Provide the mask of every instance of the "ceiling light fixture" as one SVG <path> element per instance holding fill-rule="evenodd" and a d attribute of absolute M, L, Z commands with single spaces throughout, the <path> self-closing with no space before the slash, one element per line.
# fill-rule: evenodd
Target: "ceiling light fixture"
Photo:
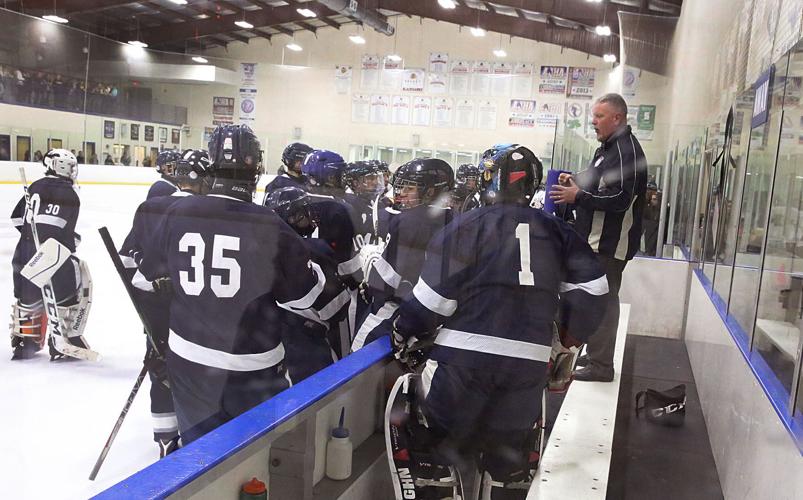
<path fill-rule="evenodd" d="M 499 49 L 495 49 L 493 52 L 494 55 L 499 58 L 503 58 L 507 56 L 507 54 L 505 50 L 501 48 L 497 48 Z"/>
<path fill-rule="evenodd" d="M 350 35 L 349 38 L 350 41 L 356 44 L 361 45 L 365 44 L 366 42 L 365 38 L 359 35 Z"/>
<path fill-rule="evenodd" d="M 609 63 L 613 63 L 617 61 L 617 57 L 613 54 L 609 53 L 604 55 L 603 58 L 604 61 Z"/>
<path fill-rule="evenodd" d="M 456 3 L 452 0 L 438 0 L 438 3 L 442 8 L 447 9 L 455 9 L 456 7 Z"/>
<path fill-rule="evenodd" d="M 126 42 L 130 45 L 139 48 L 147 48 L 148 44 L 138 40 L 134 40 Z"/>
<path fill-rule="evenodd" d="M 610 27 L 606 25 L 599 25 L 595 27 L 595 33 L 600 36 L 609 36 L 613 33 L 612 32 Z"/>
<path fill-rule="evenodd" d="M 195 62 L 199 63 L 204 64 L 208 63 L 208 60 L 205 58 L 201 56 L 195 56 L 191 58 Z"/>
<path fill-rule="evenodd" d="M 299 45 L 295 43 L 290 43 L 286 45 L 286 49 L 287 48 L 290 50 L 298 52 L 303 50 L 303 48 Z"/>
<path fill-rule="evenodd" d="M 187 0 L 168 0 L 172 3 L 179 5 L 185 5 L 188 3 Z"/>
<path fill-rule="evenodd" d="M 246 29 L 253 29 L 254 25 L 244 20 L 238 20 L 240 21 L 235 21 L 234 24 L 241 28 Z"/>
<path fill-rule="evenodd" d="M 61 24 L 64 24 L 70 22 L 65 18 L 63 18 L 57 15 L 53 14 L 54 15 L 44 15 L 41 17 L 45 20 Z"/>
<path fill-rule="evenodd" d="M 486 35 L 486 31 L 483 29 L 479 27 L 471 27 L 470 30 L 471 34 L 476 37 L 483 37 Z"/>
<path fill-rule="evenodd" d="M 305 17 L 312 18 L 317 17 L 317 14 L 313 11 L 309 9 L 305 8 L 298 8 L 297 11 L 300 14 Z"/>

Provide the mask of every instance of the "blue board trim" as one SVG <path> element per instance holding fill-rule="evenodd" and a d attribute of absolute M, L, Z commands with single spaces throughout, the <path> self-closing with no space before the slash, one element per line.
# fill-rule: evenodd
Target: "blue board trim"
<path fill-rule="evenodd" d="M 714 291 L 710 281 L 700 269 L 694 269 L 695 274 L 709 297 L 727 329 L 770 402 L 787 431 L 793 439 L 799 451 L 803 456 L 803 414 L 792 418 L 789 408 L 789 402 L 790 394 L 783 385 L 758 351 L 749 351 L 749 336 L 732 316 L 727 313 L 727 306 L 718 294 Z"/>
<path fill-rule="evenodd" d="M 391 355 L 389 337 L 383 337 L 257 406 L 184 447 L 100 493 L 92 498 L 114 500 L 122 498 L 153 499 L 163 499 L 179 490 L 221 463 L 348 382 L 367 369 Z"/>

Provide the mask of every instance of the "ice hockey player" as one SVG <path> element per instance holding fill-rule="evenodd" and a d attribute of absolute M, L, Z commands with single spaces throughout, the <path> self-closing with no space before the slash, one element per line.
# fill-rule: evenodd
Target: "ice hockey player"
<path fill-rule="evenodd" d="M 480 171 L 477 166 L 470 164 L 461 164 L 456 171 L 455 188 L 452 192 L 450 203 L 456 215 L 478 207 L 480 203 L 478 189 L 479 175 Z"/>
<path fill-rule="evenodd" d="M 326 196 L 330 196 L 337 199 L 342 199 L 345 192 L 342 182 L 342 177 L 346 167 L 346 163 L 340 154 L 327 150 L 315 150 L 307 155 L 302 166 L 302 173 L 307 176 L 308 182 L 308 191 L 313 194 Z"/>
<path fill-rule="evenodd" d="M 281 157 L 283 165 L 277 172 L 277 177 L 272 180 L 265 188 L 265 201 L 273 190 L 291 186 L 303 189 L 307 189 L 308 179 L 302 172 L 302 166 L 307 155 L 313 151 L 311 147 L 305 144 L 296 142 L 292 143 L 285 147 Z"/>
<path fill-rule="evenodd" d="M 340 338 L 339 322 L 346 318 L 350 297 L 349 291 L 337 276 L 337 263 L 334 252 L 327 242 L 319 238 L 311 238 L 317 223 L 312 214 L 308 193 L 297 187 L 285 187 L 273 191 L 266 201 L 266 205 L 279 215 L 303 240 L 310 253 L 311 260 L 320 266 L 326 278 L 325 295 L 334 299 L 321 309 L 319 319 L 303 313 L 284 311 L 282 339 L 286 352 L 287 368 L 293 382 L 297 383 L 343 357 L 343 349 Z"/>
<path fill-rule="evenodd" d="M 406 362 L 421 356 L 421 342 L 432 344 L 418 387 L 422 409 L 436 455 L 463 469 L 472 455 L 480 454 L 481 499 L 525 499 L 535 464 L 530 462 L 535 424 L 541 413 L 541 398 L 551 354 L 554 317 L 559 313 L 563 345 L 577 345 L 595 331 L 604 309 L 607 280 L 588 244 L 569 226 L 552 216 L 528 207 L 538 175 L 532 168 L 534 154 L 521 146 L 495 154 L 492 167 L 484 170 L 481 185 L 489 204 L 459 216 L 430 242 L 423 268 L 411 295 L 402 304 L 393 325 L 392 342 L 398 358 Z"/>
<path fill-rule="evenodd" d="M 182 158 L 182 153 L 177 150 L 163 150 L 158 155 L 156 161 L 156 171 L 161 174 L 161 178 L 154 183 L 149 190 L 146 200 L 158 196 L 166 196 L 176 192 L 178 188 L 175 183 L 174 175 L 177 162 Z"/>
<path fill-rule="evenodd" d="M 154 196 L 139 206 L 134 218 L 133 226 L 120 251 L 127 276 L 134 286 L 134 298 L 147 323 L 146 357 L 151 385 L 150 394 L 154 441 L 159 445 L 160 459 L 179 448 L 178 424 L 168 380 L 164 357 L 168 339 L 170 304 L 170 289 L 166 282 L 151 282 L 145 279 L 138 267 L 144 243 L 155 237 L 159 219 L 175 201 L 192 194 L 205 194 L 209 188 L 209 158 L 206 150 L 190 150 L 185 151 L 176 163 L 172 178 L 179 190 L 168 196 Z"/>
<path fill-rule="evenodd" d="M 144 246 L 140 269 L 147 280 L 163 279 L 165 269 L 173 290 L 170 313 L 170 328 L 166 361 L 182 442 L 188 443 L 290 386 L 284 360 L 285 354 L 278 325 L 281 310 L 304 311 L 314 317 L 320 317 L 318 300 L 329 302 L 322 294 L 326 280 L 319 266 L 312 261 L 302 239 L 270 209 L 251 202 L 261 168 L 260 143 L 251 129 L 244 125 L 227 125 L 216 127 L 209 143 L 211 186 L 209 195 L 183 197 L 172 204 L 158 223 L 159 230 Z"/>
<path fill-rule="evenodd" d="M 394 204 L 392 209 L 384 212 L 394 214 L 387 219 L 387 232 L 382 233 L 383 219 L 379 224 L 381 234 L 385 234 L 385 246 L 381 256 L 373 262 L 367 277 L 367 292 L 370 302 L 370 313 L 360 322 L 351 349 L 357 350 L 379 337 L 390 333 L 391 319 L 402 300 L 410 293 L 423 265 L 425 252 L 430 239 L 451 221 L 452 211 L 448 206 L 450 191 L 453 187 L 454 175 L 452 168 L 443 160 L 431 158 L 413 160 L 399 167 L 393 177 Z"/>
<path fill-rule="evenodd" d="M 52 239 L 65 247 L 71 255 L 49 280 L 58 308 L 58 316 L 62 325 L 51 330 L 51 337 L 47 339 L 51 360 L 67 359 L 56 347 L 56 341 L 53 337 L 59 330 L 63 335 L 59 338 L 72 345 L 82 348 L 89 348 L 82 334 L 86 323 L 91 302 L 91 280 L 86 264 L 74 255 L 81 238 L 75 231 L 80 208 L 80 202 L 75 181 L 77 174 L 77 159 L 70 151 L 63 149 L 52 149 L 45 154 L 42 161 L 46 169 L 46 175 L 31 184 L 28 190 L 30 202 L 27 206 L 24 195 L 18 202 L 11 215 L 12 224 L 22 233 L 15 249 L 12 262 L 14 295 L 16 300 L 12 307 L 11 343 L 13 350 L 12 359 L 23 359 L 31 357 L 44 346 L 49 321 L 43 303 L 43 290 L 20 274 L 23 268 L 37 254 L 31 225 L 35 225 L 40 245 Z"/>

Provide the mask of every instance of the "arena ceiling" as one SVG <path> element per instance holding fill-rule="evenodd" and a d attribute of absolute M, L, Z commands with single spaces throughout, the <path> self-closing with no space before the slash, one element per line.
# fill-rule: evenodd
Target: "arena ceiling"
<path fill-rule="evenodd" d="M 178 52 L 196 51 L 213 46 L 226 46 L 231 43 L 247 43 L 254 38 L 273 39 L 282 35 L 291 36 L 298 31 L 316 32 L 322 29 L 339 29 L 342 25 L 356 22 L 389 35 L 394 29 L 388 19 L 396 15 L 415 16 L 471 27 L 481 27 L 487 31 L 549 43 L 598 56 L 611 52 L 619 58 L 619 36 L 626 36 L 625 41 L 640 47 L 639 56 L 627 59 L 628 64 L 662 74 L 676 19 L 680 14 L 682 0 L 453 0 L 454 8 L 448 9 L 441 6 L 446 0 L 157 0 L 135 2 L 124 0 L 5 0 L 5 8 L 36 16 L 54 13 L 69 20 L 70 26 L 119 41 L 141 40 L 154 49 Z M 619 24 L 620 12 L 634 20 L 623 34 Z M 611 27 L 612 36 L 600 36 L 594 30 L 599 24 Z M 235 21 L 248 21 L 254 28 L 243 29 Z M 304 16 L 303 9 L 315 12 L 315 17 Z"/>

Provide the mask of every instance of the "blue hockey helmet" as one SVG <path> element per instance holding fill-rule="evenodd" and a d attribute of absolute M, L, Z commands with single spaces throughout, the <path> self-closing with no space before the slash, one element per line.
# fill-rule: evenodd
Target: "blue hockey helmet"
<path fill-rule="evenodd" d="M 541 180 L 542 174 L 542 167 L 541 163 L 532 151 L 522 145 L 499 151 L 491 158 L 490 162 L 485 163 L 480 182 L 483 200 L 486 205 L 500 202 L 528 204 Z"/>
<path fill-rule="evenodd" d="M 164 150 L 159 153 L 156 160 L 156 170 L 164 177 L 168 179 L 172 179 L 175 173 L 177 162 L 182 158 L 182 153 L 174 148 L 173 150 Z"/>
<path fill-rule="evenodd" d="M 423 204 L 432 204 L 442 194 L 452 189 L 454 181 L 454 173 L 452 167 L 446 162 L 440 159 L 432 158 L 418 158 L 401 165 L 395 172 L 392 183 L 395 207 L 399 209 L 407 209 Z"/>
<path fill-rule="evenodd" d="M 282 154 L 281 159 L 286 168 L 295 172 L 301 172 L 301 166 L 304 160 L 309 153 L 313 152 L 313 148 L 303 143 L 295 142 L 286 146 Z"/>
<path fill-rule="evenodd" d="M 346 164 L 342 156 L 332 151 L 326 150 L 315 150 L 306 156 L 304 163 L 302 167 L 302 172 L 310 178 L 310 181 L 316 185 L 341 188 L 342 177 Z"/>
<path fill-rule="evenodd" d="M 260 172 L 261 162 L 261 154 L 260 143 L 252 129 L 246 125 L 220 125 L 214 131 L 208 144 L 209 157 L 211 161 L 211 173 L 217 178 L 246 181 L 255 185 Z"/>
<path fill-rule="evenodd" d="M 300 235 L 303 237 L 310 236 L 314 231 L 316 226 L 316 222 L 312 216 L 312 212 L 310 208 L 309 195 L 303 189 L 292 186 L 276 189 L 268 195 L 264 202 L 265 206 L 271 209 Z"/>

